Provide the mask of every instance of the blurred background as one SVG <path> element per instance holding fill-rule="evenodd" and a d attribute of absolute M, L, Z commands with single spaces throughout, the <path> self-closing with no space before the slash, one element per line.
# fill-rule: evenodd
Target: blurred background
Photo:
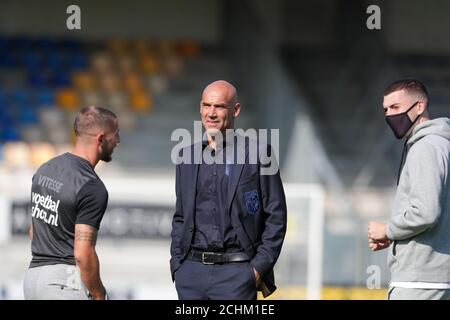
<path fill-rule="evenodd" d="M 242 108 L 236 125 L 242 129 L 255 128 L 279 129 L 281 174 L 286 188 L 289 222 L 285 244 L 275 271 L 279 289 L 269 299 L 384 299 L 389 278 L 385 252 L 372 253 L 368 250 L 366 234 L 368 220 L 386 220 L 390 213 L 402 147 L 385 123 L 382 111 L 382 91 L 391 82 L 401 77 L 414 77 L 424 82 L 431 95 L 430 110 L 433 117 L 448 116 L 450 95 L 450 43 L 448 39 L 450 2 L 443 0 L 392 0 L 388 1 L 324 0 L 308 1 L 286 0 L 254 0 L 76 1 L 2 1 L 0 5 L 0 299 L 23 299 L 22 282 L 31 257 L 27 231 L 31 219 L 29 205 L 31 178 L 37 167 L 50 158 L 72 149 L 74 141 L 73 120 L 80 107 L 93 105 L 111 108 L 120 118 L 121 142 L 113 155 L 114 161 L 96 168 L 110 193 L 110 205 L 103 221 L 97 245 L 103 279 L 113 299 L 177 299 L 169 270 L 171 221 L 174 205 L 174 166 L 171 161 L 171 150 L 178 141 L 171 141 L 171 132 L 179 127 L 193 131 L 193 120 L 199 120 L 199 96 L 207 83 L 224 78 L 237 86 Z M 66 8 L 75 3 L 81 8 L 81 30 L 68 30 Z M 381 30 L 368 30 L 366 8 L 374 3 L 381 8 Z"/>

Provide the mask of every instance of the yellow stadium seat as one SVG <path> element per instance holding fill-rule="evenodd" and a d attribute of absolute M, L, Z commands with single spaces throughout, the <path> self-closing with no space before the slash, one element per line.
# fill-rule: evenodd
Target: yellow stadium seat
<path fill-rule="evenodd" d="M 127 51 L 128 51 L 128 43 L 126 40 L 118 38 L 114 38 L 114 39 L 109 40 L 107 44 L 107 48 L 115 54 L 122 54 Z"/>
<path fill-rule="evenodd" d="M 181 55 L 188 58 L 193 57 L 197 57 L 200 53 L 200 46 L 196 42 L 187 40 L 189 41 L 187 41 L 181 42 L 178 47 L 178 50 Z"/>
<path fill-rule="evenodd" d="M 127 91 L 132 92 L 141 91 L 143 88 L 143 83 L 140 75 L 136 73 L 129 73 L 124 75 L 123 82 L 123 86 Z"/>
<path fill-rule="evenodd" d="M 140 57 L 140 66 L 143 72 L 147 74 L 154 74 L 158 72 L 160 68 L 158 60 L 157 60 L 155 55 L 151 54 L 146 54 L 146 55 Z"/>
<path fill-rule="evenodd" d="M 95 78 L 90 72 L 86 71 L 78 71 L 73 74 L 73 82 L 76 88 L 83 91 L 88 90 L 95 88 L 96 84 Z"/>
<path fill-rule="evenodd" d="M 141 90 L 143 91 L 138 91 L 131 93 L 130 105 L 132 110 L 138 112 L 142 113 L 149 112 L 153 106 L 153 102 L 151 97 L 149 93 L 145 91 Z"/>
<path fill-rule="evenodd" d="M 131 45 L 132 50 L 138 55 L 142 55 L 147 53 L 149 49 L 149 45 L 147 41 L 140 39 L 132 42 Z"/>
<path fill-rule="evenodd" d="M 80 104 L 79 101 L 79 97 L 77 93 L 74 89 L 69 88 L 65 88 L 58 91 L 57 90 L 56 97 L 57 106 L 64 110 L 68 111 L 72 111 L 78 109 Z"/>
<path fill-rule="evenodd" d="M 176 52 L 176 48 L 175 44 L 171 41 L 167 40 L 161 40 L 158 45 L 157 49 L 160 54 L 164 55 L 168 55 L 172 54 Z"/>

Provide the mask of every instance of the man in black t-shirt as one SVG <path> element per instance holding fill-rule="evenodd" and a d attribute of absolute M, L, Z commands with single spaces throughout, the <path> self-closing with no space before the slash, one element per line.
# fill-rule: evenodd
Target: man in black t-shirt
<path fill-rule="evenodd" d="M 32 259 L 24 283 L 24 291 L 25 299 L 105 299 L 107 295 L 99 274 L 99 262 L 95 249 L 97 234 L 108 200 L 108 193 L 104 185 L 93 169 L 100 160 L 107 162 L 111 161 L 113 150 L 120 141 L 118 121 L 114 113 L 106 109 L 94 107 L 82 108 L 75 120 L 74 128 L 77 139 L 74 152 L 60 155 L 43 164 L 34 175 L 32 180 L 31 201 L 32 224 L 30 228 L 30 237 L 32 241 Z"/>

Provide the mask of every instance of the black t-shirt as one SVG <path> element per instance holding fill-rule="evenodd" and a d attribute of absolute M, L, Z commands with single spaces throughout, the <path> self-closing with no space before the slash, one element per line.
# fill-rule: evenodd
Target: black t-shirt
<path fill-rule="evenodd" d="M 74 250 L 74 242 L 75 224 L 86 224 L 98 229 L 107 206 L 108 198 L 108 193 L 103 183 L 97 175 L 89 162 L 82 158 L 69 153 L 65 153 L 52 159 L 41 166 L 34 175 L 32 181 L 31 203 L 32 207 L 31 211 L 33 231 L 31 268 L 45 265 L 62 264 L 75 265 Z"/>

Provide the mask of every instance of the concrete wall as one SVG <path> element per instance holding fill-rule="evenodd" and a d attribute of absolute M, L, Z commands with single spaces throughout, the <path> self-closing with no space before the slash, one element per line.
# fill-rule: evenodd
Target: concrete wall
<path fill-rule="evenodd" d="M 64 0 L 60 1 L 43 0 L 37 1 L 20 1 L 3 0 L 0 5 L 0 33 L 14 34 L 18 33 L 35 34 L 44 34 L 56 36 L 65 35 L 86 38 L 96 38 L 108 36 L 122 36 L 160 38 L 190 38 L 208 42 L 214 42 L 218 41 L 221 23 L 220 18 L 220 0 L 201 0 L 187 1 L 183 0 L 147 1 L 142 0 L 112 1 L 101 0 L 95 1 L 89 1 L 85 0 L 73 1 Z M 72 4 L 77 4 L 81 9 L 81 31 L 67 31 L 66 21 L 69 16 L 66 12 L 67 7 Z"/>

